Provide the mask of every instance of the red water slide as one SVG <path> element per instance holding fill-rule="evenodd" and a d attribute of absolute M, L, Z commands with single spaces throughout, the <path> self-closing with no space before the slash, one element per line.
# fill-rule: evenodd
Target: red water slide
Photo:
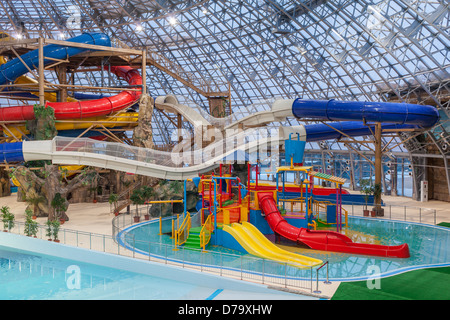
<path fill-rule="evenodd" d="M 55 116 L 57 120 L 74 119 L 79 119 L 100 116 L 105 116 L 124 109 L 131 106 L 137 102 L 141 94 L 141 91 L 125 90 L 114 96 L 94 100 L 71 102 L 49 102 L 45 105 L 52 107 L 55 111 Z M 0 109 L 0 121 L 17 121 L 30 120 L 34 119 L 33 105 L 25 105 L 23 106 L 5 107 Z M 130 86 L 137 86 L 142 85 L 142 77 L 138 71 L 128 66 L 116 66 L 111 68 L 111 72 L 120 78 L 125 79 Z"/>
<path fill-rule="evenodd" d="M 318 188 L 313 188 L 313 195 L 324 196 L 336 195 L 336 188 L 322 187 L 316 187 Z M 285 188 L 284 189 L 286 193 L 301 193 L 301 192 L 305 193 L 306 191 L 306 187 L 300 188 L 300 186 L 285 186 Z M 271 191 L 276 189 L 276 185 L 258 185 L 257 190 L 260 191 Z M 343 189 L 341 194 L 350 194 L 348 191 Z M 282 192 L 283 191 L 283 187 L 279 186 L 277 191 Z"/>
<path fill-rule="evenodd" d="M 396 246 L 391 246 L 355 243 L 348 237 L 337 232 L 321 230 L 316 231 L 303 228 L 298 228 L 289 224 L 281 215 L 271 192 L 263 193 L 258 193 L 258 198 L 260 207 L 270 227 L 275 233 L 295 242 L 304 244 L 313 249 L 317 250 L 332 251 L 355 254 L 359 254 L 395 258 L 408 258 L 410 255 L 407 243 Z"/>

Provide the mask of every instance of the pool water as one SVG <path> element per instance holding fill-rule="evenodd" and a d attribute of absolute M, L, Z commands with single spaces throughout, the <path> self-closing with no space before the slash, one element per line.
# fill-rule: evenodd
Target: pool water
<path fill-rule="evenodd" d="M 220 282 L 215 282 L 219 287 L 211 287 L 202 280 L 191 280 L 192 274 L 186 271 L 186 282 L 182 282 L 133 272 L 44 255 L 32 253 L 0 246 L 0 300 L 158 300 L 204 300 L 243 299 L 266 300 L 310 300 L 316 298 L 270 289 L 263 286 L 244 291 L 220 288 Z M 170 277 L 169 269 L 165 276 Z"/>
<path fill-rule="evenodd" d="M 125 300 L 132 299 L 152 299 L 156 300 L 167 299 L 179 299 L 206 298 L 215 291 L 211 288 L 203 288 L 192 284 L 176 282 L 166 279 L 89 264 L 46 256 L 26 253 L 0 247 L 0 299 L 4 300 L 53 299 L 66 299 L 83 300 L 94 299 L 100 300 L 117 299 Z"/>
<path fill-rule="evenodd" d="M 284 249 L 330 262 L 328 266 L 328 275 L 330 280 L 341 281 L 366 279 L 373 276 L 375 272 L 381 276 L 388 276 L 402 272 L 425 267 L 450 266 L 450 228 L 422 224 L 380 219 L 371 219 L 360 217 L 348 217 L 349 227 L 341 231 L 355 242 L 388 245 L 396 245 L 407 243 L 410 250 L 410 258 L 405 259 L 397 258 L 384 258 L 372 256 L 356 255 L 334 252 L 319 251 L 297 246 L 288 241 L 278 244 Z M 134 239 L 136 247 L 143 253 L 149 253 L 148 242 L 159 243 L 172 246 L 173 241 L 168 234 L 158 235 L 159 227 L 158 223 L 147 222 L 128 229 L 126 233 Z M 209 256 L 195 252 L 183 254 L 182 260 L 197 263 L 209 263 L 223 266 L 223 255 L 219 263 L 213 256 L 214 252 L 233 254 L 229 259 L 233 260 L 233 255 L 237 261 L 239 256 L 251 256 L 238 251 L 218 246 L 209 246 Z M 287 271 L 280 265 L 278 270 L 264 270 L 275 274 L 284 275 Z M 302 277 L 305 275 L 295 270 L 289 270 L 288 275 Z M 326 268 L 322 268 L 318 276 L 322 279 L 326 277 Z M 168 257 L 175 259 L 182 259 L 171 252 Z M 150 253 L 158 255 L 157 250 L 150 248 Z M 270 240 L 274 241 L 273 235 L 266 235 Z M 256 266 L 253 271 L 257 272 L 261 267 Z M 163 223 L 163 230 L 170 231 Z M 164 257 L 163 252 L 158 253 Z M 231 260 L 230 265 L 234 265 Z M 199 261 L 202 257 L 203 261 Z"/>

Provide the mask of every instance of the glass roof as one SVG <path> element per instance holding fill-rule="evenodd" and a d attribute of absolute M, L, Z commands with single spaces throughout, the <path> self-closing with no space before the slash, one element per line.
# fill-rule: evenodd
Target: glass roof
<path fill-rule="evenodd" d="M 20 37 L 33 38 L 41 36 L 59 39 L 74 36 L 83 32 L 102 31 L 132 48 L 145 48 L 171 61 L 181 76 L 194 82 L 205 84 L 212 92 L 226 92 L 230 86 L 232 112 L 237 119 L 269 107 L 272 99 L 324 99 L 407 102 L 433 105 L 439 108 L 442 116 L 441 122 L 425 134 L 426 139 L 410 138 L 404 145 L 398 137 L 393 137 L 394 151 L 416 153 L 425 153 L 430 144 L 443 155 L 450 151 L 447 147 L 450 74 L 450 61 L 449 2 L 444 0 L 296 0 L 169 1 L 159 0 L 3 0 L 0 4 L 0 29 Z M 175 93 L 181 102 L 195 104 L 208 111 L 208 103 L 206 98 L 156 67 L 147 69 L 147 83 L 152 97 Z M 156 143 L 169 143 L 173 124 L 157 111 L 154 127 Z M 347 150 L 347 146 L 334 140 L 322 144 L 310 143 L 309 148 Z M 98 83 L 98 75 L 76 75 L 82 83 Z M 283 125 L 294 125 L 300 122 L 289 118 Z M 355 149 L 365 148 L 355 143 Z"/>

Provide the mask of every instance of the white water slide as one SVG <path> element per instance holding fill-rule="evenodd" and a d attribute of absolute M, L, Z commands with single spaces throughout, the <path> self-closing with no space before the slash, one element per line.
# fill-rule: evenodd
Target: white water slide
<path fill-rule="evenodd" d="M 179 153 L 173 152 L 165 152 L 152 149 L 141 148 L 113 142 L 105 142 L 87 138 L 75 138 L 56 137 L 52 140 L 40 141 L 22 141 L 22 151 L 24 161 L 41 160 L 51 160 L 53 164 L 76 165 L 84 165 L 171 180 L 183 180 L 196 177 L 201 173 L 209 172 L 218 167 L 220 163 L 232 163 L 240 160 L 243 164 L 248 158 L 248 154 L 258 151 L 259 155 L 268 151 L 271 147 L 277 148 L 291 132 L 299 134 L 301 140 L 306 139 L 306 134 L 303 126 L 284 128 L 272 133 L 265 130 L 259 130 L 255 128 L 246 130 L 211 144 L 205 148 L 192 151 Z"/>
<path fill-rule="evenodd" d="M 199 107 L 195 108 L 186 105 L 180 104 L 177 98 L 173 95 L 156 97 L 155 102 L 155 107 L 168 113 L 181 114 L 184 118 L 184 119 L 194 125 L 194 127 L 207 126 L 211 125 L 222 130 L 233 129 L 238 129 L 241 124 L 244 128 L 255 127 L 260 127 L 271 122 L 284 121 L 288 117 L 292 116 L 292 105 L 295 99 L 281 99 L 273 101 L 270 110 L 268 110 L 253 112 L 248 111 L 249 115 L 240 119 L 235 119 L 234 115 L 222 118 L 215 118 Z M 252 110 L 252 106 L 248 106 L 248 110 Z M 263 104 L 269 104 L 266 100 Z"/>
<path fill-rule="evenodd" d="M 208 135 L 214 134 L 216 142 L 224 134 L 228 136 L 235 135 L 234 131 L 241 129 L 246 129 L 260 127 L 273 122 L 283 121 L 288 117 L 292 116 L 292 104 L 294 100 L 275 100 L 271 106 L 270 110 L 254 112 L 248 112 L 249 115 L 240 119 L 235 119 L 234 115 L 222 118 L 216 118 L 209 114 L 198 106 L 195 108 L 179 103 L 178 99 L 173 95 L 168 95 L 164 96 L 160 96 L 155 99 L 155 107 L 168 113 L 179 114 L 183 116 L 184 120 L 190 122 L 193 126 L 194 132 L 194 137 L 188 137 L 186 132 L 182 133 L 183 140 L 173 148 L 173 152 L 182 152 L 187 150 L 191 150 L 193 146 L 197 143 L 197 147 L 202 145 L 201 140 L 209 141 Z M 248 106 L 248 110 L 252 110 L 252 106 Z M 211 127 L 215 127 L 209 131 L 206 130 Z M 269 104 L 266 100 L 263 104 Z"/>

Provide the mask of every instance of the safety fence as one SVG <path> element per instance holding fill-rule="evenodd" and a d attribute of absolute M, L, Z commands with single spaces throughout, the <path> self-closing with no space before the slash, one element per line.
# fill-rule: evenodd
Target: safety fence
<path fill-rule="evenodd" d="M 382 206 L 383 212 L 382 216 L 374 214 L 371 210 L 373 205 L 369 204 L 367 207 L 369 211 L 369 217 L 372 218 L 382 219 L 403 221 L 407 222 L 411 222 L 424 223 L 436 225 L 438 223 L 437 218 L 437 209 L 427 208 L 395 205 L 386 204 Z M 364 217 L 364 210 L 366 206 L 359 203 L 355 203 L 353 204 L 344 204 L 343 207 L 347 211 L 349 216 Z"/>
<path fill-rule="evenodd" d="M 315 283 L 319 276 L 316 272 L 314 267 L 308 267 L 298 268 L 285 263 L 264 259 L 249 255 L 243 255 L 217 251 L 197 249 L 176 245 L 174 239 L 170 240 L 168 235 L 164 238 L 169 243 L 145 241 L 138 239 L 133 232 L 128 232 L 130 227 L 137 226 L 127 214 L 122 214 L 113 219 L 113 237 L 121 248 L 122 252 L 127 251 L 127 255 L 139 258 L 187 268 L 242 280 L 252 281 L 269 285 L 312 291 Z M 150 223 L 162 223 L 162 227 L 154 228 L 153 233 L 160 229 L 164 233 L 170 233 L 172 222 L 176 220 L 176 216 L 169 216 L 161 220 L 157 219 Z M 321 279 L 325 275 L 320 275 Z M 195 215 L 191 218 L 195 219 Z"/>
<path fill-rule="evenodd" d="M 57 242 L 77 247 L 144 260 L 152 261 L 213 274 L 220 276 L 259 283 L 273 286 L 312 292 L 319 277 L 314 267 L 296 268 L 288 264 L 246 255 L 239 255 L 222 252 L 188 249 L 168 243 L 142 241 L 135 239 L 134 235 L 121 231 L 127 222 L 133 223 L 133 219 L 127 218 L 128 214 L 123 214 L 113 219 L 113 232 L 116 236 L 60 228 L 57 234 Z M 35 238 L 47 241 L 54 241 L 53 236 L 47 234 L 47 226 L 39 224 Z M 25 235 L 26 223 L 17 221 L 9 231 L 16 234 Z M 325 277 L 321 274 L 320 278 Z"/>

